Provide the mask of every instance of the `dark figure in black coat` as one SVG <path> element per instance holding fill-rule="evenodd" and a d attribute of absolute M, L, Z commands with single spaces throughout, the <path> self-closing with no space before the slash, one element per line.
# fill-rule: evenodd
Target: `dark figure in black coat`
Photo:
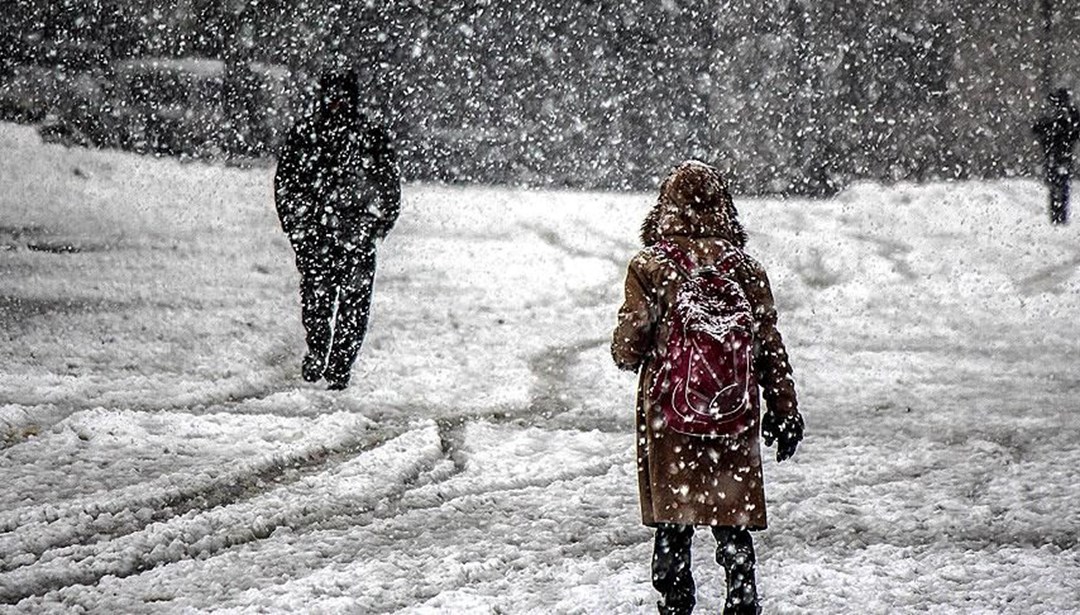
<path fill-rule="evenodd" d="M 295 251 L 301 279 L 302 320 L 306 331 L 308 351 L 303 361 L 302 377 L 313 383 L 325 376 L 331 389 L 343 389 L 348 385 L 351 369 L 366 334 L 376 262 L 376 240 L 386 237 L 400 212 L 400 179 L 394 151 L 385 130 L 361 113 L 357 78 L 353 72 L 326 73 L 321 79 L 319 104 L 313 114 L 296 122 L 279 157 L 275 180 L 275 200 L 281 223 Z"/>
<path fill-rule="evenodd" d="M 1068 220 L 1070 176 L 1072 171 L 1073 157 L 1072 151 L 1080 135 L 1080 114 L 1071 102 L 1069 92 L 1063 88 L 1051 93 L 1048 98 L 1051 105 L 1050 113 L 1035 122 L 1034 131 L 1042 146 L 1044 154 L 1044 168 L 1047 182 L 1050 188 L 1050 212 L 1051 222 L 1055 224 L 1064 224 Z"/>

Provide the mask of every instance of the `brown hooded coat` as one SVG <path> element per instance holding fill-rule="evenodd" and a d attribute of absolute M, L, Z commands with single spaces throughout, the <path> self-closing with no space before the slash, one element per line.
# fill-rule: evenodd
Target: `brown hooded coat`
<path fill-rule="evenodd" d="M 683 163 L 662 184 L 660 198 L 644 222 L 641 235 L 645 248 L 630 261 L 625 286 L 625 299 L 613 337 L 612 355 L 619 368 L 640 371 L 636 411 L 638 480 L 643 524 L 653 526 L 659 523 L 738 526 L 763 530 L 767 525 L 760 448 L 759 396 L 752 395 L 755 412 L 752 428 L 740 436 L 712 438 L 684 435 L 667 429 L 660 410 L 649 401 L 647 392 L 659 365 L 653 356 L 665 344 L 669 330 L 668 307 L 672 305 L 681 279 L 670 264 L 649 248 L 662 239 L 673 243 L 699 265 L 711 264 L 733 251 L 741 256 L 733 273 L 750 299 L 755 321 L 755 373 L 768 410 L 780 418 L 797 416 L 797 402 L 786 351 L 776 326 L 777 316 L 768 279 L 761 265 L 740 251 L 747 241 L 719 172 L 701 163 Z"/>

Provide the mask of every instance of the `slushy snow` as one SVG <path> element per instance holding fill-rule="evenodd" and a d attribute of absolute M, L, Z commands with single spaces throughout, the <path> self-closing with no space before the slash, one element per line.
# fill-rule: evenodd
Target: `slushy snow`
<path fill-rule="evenodd" d="M 633 453 L 633 376 L 614 369 L 607 349 L 637 228 L 655 195 L 559 192 L 408 184 L 400 224 L 381 247 L 371 328 L 349 390 L 332 393 L 298 378 L 303 338 L 293 257 L 273 211 L 270 169 L 245 170 L 43 145 L 31 129 L 0 124 L 0 362 L 0 612 L 644 613 L 654 610 L 649 568 L 652 532 L 640 525 Z M 753 253 L 769 270 L 807 424 L 807 438 L 791 463 L 765 462 L 770 529 L 756 534 L 762 604 L 769 613 L 1080 613 L 1080 445 L 1080 227 L 1052 228 L 1046 221 L 1044 188 L 1030 180 L 889 186 L 857 184 L 829 202 L 738 198 Z M 720 612 L 724 585 L 707 532 L 698 532 L 694 563 L 701 612 Z"/>

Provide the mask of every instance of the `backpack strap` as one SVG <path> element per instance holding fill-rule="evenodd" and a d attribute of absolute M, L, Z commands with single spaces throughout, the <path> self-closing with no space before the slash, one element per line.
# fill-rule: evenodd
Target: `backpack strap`
<path fill-rule="evenodd" d="M 674 266 L 677 272 L 683 277 L 687 279 L 691 277 L 692 272 L 698 268 L 696 264 L 690 259 L 689 255 L 679 249 L 670 241 L 665 240 L 656 244 L 655 247 L 662 258 Z"/>
<path fill-rule="evenodd" d="M 681 250 L 672 242 L 665 240 L 654 245 L 660 257 L 672 264 L 681 276 L 688 279 L 701 267 L 692 260 L 687 253 Z M 737 266 L 742 258 L 742 253 L 738 248 L 732 247 L 723 254 L 713 264 L 708 266 L 722 274 L 726 274 Z"/>

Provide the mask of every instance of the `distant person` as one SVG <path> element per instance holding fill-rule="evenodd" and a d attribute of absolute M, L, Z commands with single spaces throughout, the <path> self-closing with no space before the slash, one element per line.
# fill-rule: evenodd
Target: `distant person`
<path fill-rule="evenodd" d="M 629 263 L 624 300 L 613 335 L 612 355 L 619 368 L 639 372 L 636 416 L 638 483 L 643 524 L 656 528 L 652 567 L 652 585 L 661 593 L 660 614 L 690 614 L 696 602 L 690 550 L 696 526 L 708 526 L 717 542 L 716 561 L 725 568 L 727 588 L 724 614 L 759 614 L 752 531 L 767 528 L 759 437 L 768 445 L 776 441 L 778 462 L 791 458 L 804 434 L 786 350 L 776 326 L 777 314 L 764 268 L 743 251 L 747 240 L 722 176 L 715 168 L 693 160 L 679 165 L 661 185 L 659 199 L 642 226 L 643 248 Z M 760 416 L 759 388 L 767 408 Z"/>
<path fill-rule="evenodd" d="M 1080 135 L 1080 114 L 1072 103 L 1068 89 L 1059 89 L 1049 94 L 1050 112 L 1036 122 L 1033 129 L 1042 146 L 1044 155 L 1044 169 L 1050 192 L 1050 221 L 1055 224 L 1063 224 L 1068 221 L 1069 207 L 1070 179 L 1073 161 L 1073 149 Z"/>
<path fill-rule="evenodd" d="M 337 391 L 348 386 L 352 367 L 367 330 L 376 263 L 376 241 L 387 236 L 400 212 L 400 180 L 394 151 L 386 131 L 361 111 L 357 76 L 352 71 L 327 73 L 320 78 L 318 103 L 313 113 L 295 123 L 280 154 L 275 179 L 275 200 L 281 223 L 295 251 L 301 281 L 302 321 L 306 331 L 307 351 L 302 364 L 302 377 L 311 383 L 326 378 L 329 388 Z"/>

